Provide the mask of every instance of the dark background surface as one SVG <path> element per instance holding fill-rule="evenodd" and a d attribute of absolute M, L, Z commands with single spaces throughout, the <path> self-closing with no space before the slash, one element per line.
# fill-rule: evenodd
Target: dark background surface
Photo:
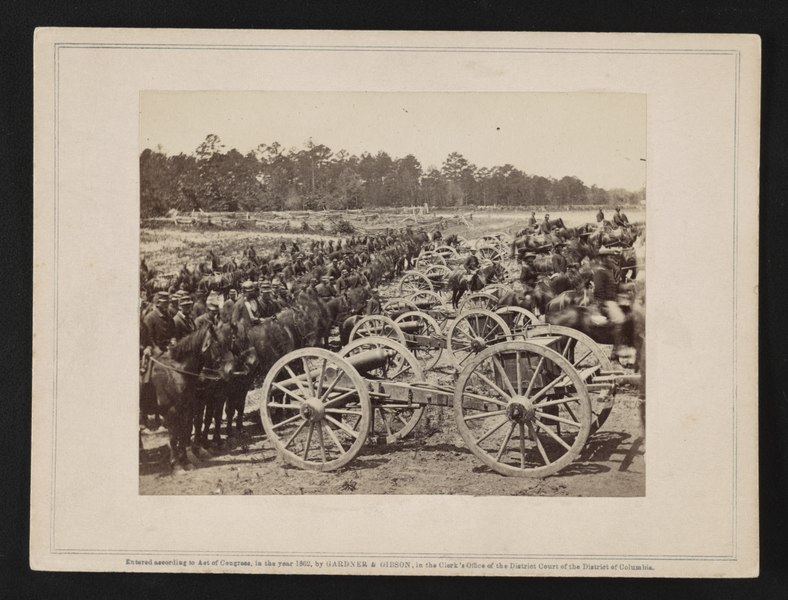
<path fill-rule="evenodd" d="M 150 597 L 233 598 L 364 597 L 399 598 L 403 595 L 495 598 L 516 594 L 562 595 L 604 599 L 645 594 L 659 599 L 667 595 L 698 598 L 788 598 L 788 555 L 782 550 L 786 540 L 788 429 L 786 314 L 782 300 L 786 297 L 785 240 L 786 234 L 786 157 L 788 137 L 786 80 L 788 76 L 788 3 L 730 1 L 706 2 L 491 2 L 345 2 L 340 5 L 325 1 L 180 3 L 157 1 L 111 3 L 63 1 L 34 3 L 15 1 L 0 3 L 0 166 L 3 216 L 0 227 L 3 272 L 0 348 L 2 426 L 0 457 L 0 598 L 146 598 Z M 762 38 L 763 68 L 761 160 L 760 381 L 761 575 L 757 580 L 578 580 L 447 578 L 216 576 L 33 573 L 28 568 L 32 241 L 33 29 L 40 26 L 319 29 L 346 29 L 522 31 L 620 31 L 726 33 L 758 33 Z M 698 373 L 698 386 L 715 373 Z M 86 310 L 86 327 L 95 325 Z M 101 426 L 87 417 L 86 427 Z M 195 526 L 211 527 L 196 518 Z"/>

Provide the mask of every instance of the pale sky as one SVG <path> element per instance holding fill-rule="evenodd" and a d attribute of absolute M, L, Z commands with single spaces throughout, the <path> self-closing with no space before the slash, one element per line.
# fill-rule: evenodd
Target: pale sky
<path fill-rule="evenodd" d="M 141 92 L 140 105 L 140 149 L 161 147 L 166 154 L 192 153 L 208 134 L 216 133 L 228 151 L 232 147 L 245 154 L 262 143 L 278 142 L 285 147 L 302 149 L 309 138 L 338 152 L 341 148 L 352 154 L 386 152 L 394 159 L 413 153 L 425 170 L 432 165 L 439 169 L 449 152 L 457 151 L 478 167 L 500 166 L 509 163 L 531 175 L 561 177 L 574 174 L 587 185 L 636 191 L 646 185 L 646 95 L 634 94 L 590 93 L 420 93 L 248 92 L 168 92 Z"/>

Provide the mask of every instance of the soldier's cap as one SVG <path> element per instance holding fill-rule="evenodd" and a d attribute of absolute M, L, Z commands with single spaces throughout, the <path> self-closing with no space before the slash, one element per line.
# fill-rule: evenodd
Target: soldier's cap
<path fill-rule="evenodd" d="M 209 301 L 207 304 L 207 309 L 210 311 L 214 312 L 218 312 L 219 308 L 218 302 L 214 301 Z"/>
<path fill-rule="evenodd" d="M 260 283 L 259 287 L 260 291 L 271 291 L 272 287 L 270 283 L 266 281 L 264 281 Z"/>
<path fill-rule="evenodd" d="M 327 275 L 321 277 L 321 281 L 328 282 L 332 281 L 331 280 L 331 277 Z"/>
<path fill-rule="evenodd" d="M 536 254 L 531 252 L 527 252 L 526 254 L 525 252 L 524 258 L 534 258 L 537 256 Z"/>
<path fill-rule="evenodd" d="M 177 302 L 184 294 L 184 292 L 180 290 L 177 291 L 170 295 L 170 301 L 173 302 Z"/>
<path fill-rule="evenodd" d="M 155 298 L 155 302 L 162 302 L 164 301 L 169 302 L 170 298 L 170 296 L 168 292 L 161 291 L 157 293 Z"/>
<path fill-rule="evenodd" d="M 349 273 L 348 269 L 342 269 L 341 273 L 344 275 L 344 274 L 348 274 Z"/>
<path fill-rule="evenodd" d="M 244 282 L 243 282 L 241 286 L 242 291 L 246 292 L 255 290 L 255 285 L 252 281 L 248 280 Z"/>
<path fill-rule="evenodd" d="M 232 288 L 228 290 L 228 295 L 237 294 L 237 290 L 233 288 Z"/>
<path fill-rule="evenodd" d="M 179 306 L 193 305 L 194 303 L 191 298 L 187 295 L 188 296 L 182 296 L 179 300 Z"/>

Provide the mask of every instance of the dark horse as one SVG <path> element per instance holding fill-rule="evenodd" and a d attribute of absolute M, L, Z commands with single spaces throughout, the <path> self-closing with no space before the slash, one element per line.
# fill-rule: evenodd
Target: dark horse
<path fill-rule="evenodd" d="M 187 456 L 187 449 L 190 441 L 197 381 L 204 366 L 209 361 L 219 362 L 221 355 L 219 350 L 217 333 L 212 325 L 207 324 L 182 339 L 165 353 L 157 357 L 152 357 L 151 381 L 154 387 L 160 413 L 164 416 L 164 423 L 169 433 L 170 463 L 175 473 L 182 468 L 191 469 Z"/>
<path fill-rule="evenodd" d="M 448 279 L 448 284 L 452 292 L 452 307 L 456 309 L 460 300 L 466 291 L 476 292 L 482 289 L 488 284 L 498 282 L 502 280 L 504 275 L 504 269 L 500 263 L 492 263 L 475 270 L 469 274 L 463 269 L 458 269 L 451 273 Z"/>

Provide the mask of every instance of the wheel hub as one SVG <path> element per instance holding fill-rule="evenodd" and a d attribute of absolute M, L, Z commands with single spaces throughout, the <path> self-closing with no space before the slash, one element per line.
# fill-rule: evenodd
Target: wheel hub
<path fill-rule="evenodd" d="M 476 337 L 471 343 L 471 347 L 474 352 L 478 353 L 482 351 L 488 347 L 484 339 L 480 337 Z"/>
<path fill-rule="evenodd" d="M 512 421 L 518 423 L 524 423 L 535 420 L 535 410 L 531 401 L 523 397 L 515 397 L 512 402 L 509 403 L 506 410 L 507 417 Z"/>
<path fill-rule="evenodd" d="M 325 414 L 325 409 L 323 404 L 319 398 L 313 397 L 311 398 L 307 398 L 300 408 L 300 412 L 303 418 L 312 423 L 322 420 Z"/>

